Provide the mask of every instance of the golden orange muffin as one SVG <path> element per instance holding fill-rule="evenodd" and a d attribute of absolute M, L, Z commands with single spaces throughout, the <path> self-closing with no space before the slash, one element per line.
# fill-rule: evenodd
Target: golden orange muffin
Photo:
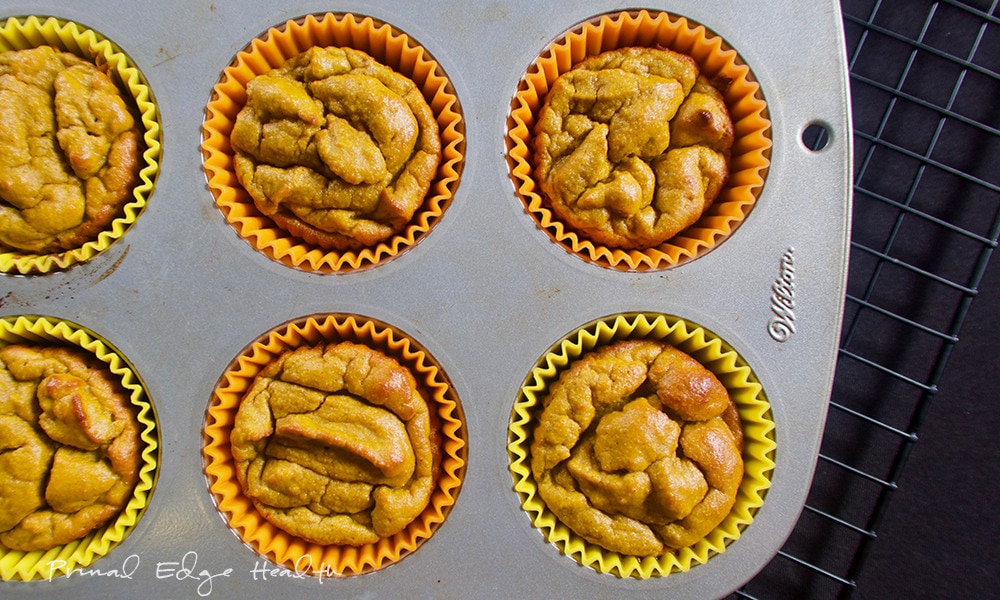
<path fill-rule="evenodd" d="M 139 426 L 128 399 L 102 363 L 78 349 L 11 344 L 0 349 L 0 544 L 9 549 L 25 551 L 44 550 L 80 539 L 115 516 L 130 499 L 140 473 Z"/>
<path fill-rule="evenodd" d="M 604 52 L 585 60 L 557 78 L 545 98 L 535 125 L 534 148 L 537 181 L 554 214 L 586 237 L 610 247 L 636 249 L 655 247 L 694 224 L 720 193 L 728 177 L 734 128 L 721 92 L 699 73 L 697 62 L 689 56 L 665 49 L 629 47 Z"/>
<path fill-rule="evenodd" d="M 247 82 L 247 103 L 237 116 L 231 135 L 236 176 L 260 211 L 294 236 L 327 249 L 356 249 L 376 244 L 401 231 L 424 201 L 441 160 L 441 141 L 436 119 L 418 87 L 412 81 L 357 49 L 315 46 L 279 67 Z"/>
<path fill-rule="evenodd" d="M 120 91 L 100 67 L 75 55 L 45 46 L 0 52 L 0 244 L 23 252 L 50 253 L 76 248 L 93 239 L 113 221 L 130 197 L 137 178 L 140 131 Z"/>
<path fill-rule="evenodd" d="M 313 543 L 361 546 L 397 534 L 418 517 L 431 499 L 440 466 L 440 442 L 426 399 L 419 393 L 414 376 L 394 359 L 367 346 L 349 341 L 319 346 L 299 348 L 282 354 L 259 373 L 244 397 L 235 418 L 230 443 L 240 486 L 262 516 L 280 529 Z"/>
<path fill-rule="evenodd" d="M 724 385 L 698 361 L 667 343 L 651 340 L 624 340 L 601 347 L 575 361 L 550 388 L 531 443 L 530 464 L 542 500 L 559 520 L 585 540 L 612 552 L 636 556 L 657 556 L 695 544 L 717 526 L 733 508 L 743 476 L 742 429 L 739 414 Z"/>

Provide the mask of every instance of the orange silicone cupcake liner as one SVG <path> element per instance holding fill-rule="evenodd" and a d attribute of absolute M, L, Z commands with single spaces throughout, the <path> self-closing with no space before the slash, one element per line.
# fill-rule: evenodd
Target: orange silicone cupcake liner
<path fill-rule="evenodd" d="M 413 340 L 395 328 L 374 320 L 350 315 L 319 315 L 302 318 L 275 328 L 250 345 L 236 358 L 220 379 L 208 408 L 204 430 L 205 471 L 218 508 L 243 542 L 273 562 L 296 572 L 323 577 L 354 575 L 376 570 L 397 562 L 414 551 L 432 536 L 446 518 L 456 500 L 462 484 L 466 465 L 467 437 L 461 405 L 443 370 L 429 354 Z M 397 534 L 363 546 L 323 545 L 312 543 L 287 533 L 266 520 L 244 494 L 237 478 L 230 443 L 231 428 L 242 398 L 261 369 L 284 352 L 300 347 L 340 341 L 351 341 L 367 345 L 393 357 L 410 370 L 427 396 L 440 425 L 442 450 L 440 474 L 429 504 L 416 520 Z"/>
<path fill-rule="evenodd" d="M 770 123 L 760 87 L 753 79 L 749 68 L 721 38 L 701 25 L 667 13 L 641 10 L 608 14 L 583 22 L 555 41 L 539 56 L 527 71 L 513 99 L 507 127 L 508 162 L 516 190 L 530 215 L 550 239 L 584 260 L 609 268 L 628 271 L 645 271 L 669 268 L 692 260 L 715 248 L 732 234 L 749 214 L 761 192 L 770 162 Z M 552 213 L 535 180 L 531 143 L 536 117 L 553 82 L 561 75 L 586 58 L 607 51 L 632 46 L 662 47 L 692 56 L 698 64 L 702 74 L 711 79 L 718 77 L 732 82 L 723 95 L 735 129 L 729 180 L 719 196 L 694 225 L 654 248 L 629 250 L 608 247 L 580 236 Z"/>
<path fill-rule="evenodd" d="M 139 479 L 130 499 L 116 517 L 103 526 L 80 539 L 51 549 L 26 552 L 7 549 L 0 543 L 0 579 L 28 581 L 35 580 L 50 580 L 72 574 L 75 570 L 88 567 L 95 561 L 107 555 L 133 530 L 149 503 L 157 477 L 159 458 L 159 432 L 154 408 L 145 390 L 145 386 L 134 367 L 109 343 L 96 334 L 68 321 L 48 317 L 30 316 L 0 318 L 0 347 L 12 344 L 31 344 L 47 346 L 73 346 L 90 353 L 107 366 L 129 396 L 140 426 L 141 456 Z"/>
<path fill-rule="evenodd" d="M 599 572 L 641 579 L 667 576 L 675 572 L 685 572 L 722 552 L 741 535 L 763 503 L 775 464 L 773 458 L 775 448 L 774 425 L 766 395 L 751 369 L 736 351 L 710 331 L 674 316 L 641 313 L 611 316 L 594 321 L 570 333 L 550 348 L 539 360 L 524 382 L 513 408 L 508 431 L 508 450 L 515 489 L 534 526 L 564 554 Z M 541 499 L 531 469 L 530 451 L 534 427 L 550 385 L 576 360 L 599 347 L 624 339 L 652 339 L 668 343 L 693 357 L 715 374 L 727 389 L 737 406 L 744 434 L 744 476 L 734 505 L 728 516 L 710 533 L 691 546 L 658 556 L 640 557 L 609 551 L 585 540 L 558 520 Z"/>
<path fill-rule="evenodd" d="M 132 193 L 132 199 L 125 203 L 121 214 L 93 240 L 87 242 L 77 248 L 58 253 L 40 254 L 25 253 L 0 245 L 0 273 L 41 274 L 65 269 L 90 260 L 123 237 L 135 222 L 145 207 L 153 190 L 160 169 L 161 141 L 160 116 L 151 91 L 143 75 L 129 57 L 112 42 L 93 30 L 73 22 L 50 17 L 29 16 L 21 18 L 10 17 L 0 30 L 0 51 L 19 50 L 48 45 L 62 51 L 69 52 L 100 65 L 108 64 L 110 77 L 124 92 L 124 97 L 131 102 L 139 117 L 137 121 L 143 133 L 142 140 L 139 179 Z"/>
<path fill-rule="evenodd" d="M 450 82 L 437 62 L 410 37 L 387 24 L 350 14 L 326 13 L 288 21 L 283 26 L 272 28 L 249 44 L 224 71 L 207 106 L 202 145 L 205 172 L 217 205 L 233 228 L 258 251 L 287 266 L 317 273 L 345 272 L 373 266 L 391 259 L 417 243 L 426 236 L 452 201 L 464 163 L 464 123 L 458 99 Z M 249 195 L 238 182 L 233 167 L 233 152 L 229 140 L 237 115 L 246 102 L 246 85 L 253 77 L 266 72 L 314 46 L 325 47 L 348 47 L 360 50 L 412 80 L 422 91 L 438 122 L 442 143 L 442 160 L 424 203 L 404 229 L 384 242 L 358 250 L 333 251 L 314 246 L 291 235 L 258 210 Z"/>

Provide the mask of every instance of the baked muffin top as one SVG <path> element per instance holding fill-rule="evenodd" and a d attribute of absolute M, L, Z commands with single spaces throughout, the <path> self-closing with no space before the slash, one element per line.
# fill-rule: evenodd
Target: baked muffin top
<path fill-rule="evenodd" d="M 135 120 L 119 89 L 98 66 L 77 56 L 45 46 L 29 49 L 0 52 L 0 245 L 21 251 L 42 254 L 70 250 L 96 238 L 113 220 L 130 197 L 137 178 L 140 133 Z"/>
<path fill-rule="evenodd" d="M 10 549 L 26 551 L 44 550 L 79 539 L 112 519 L 130 499 L 139 474 L 140 446 L 138 422 L 129 401 L 104 364 L 80 350 L 60 347 L 39 347 L 15 344 L 0 348 L 0 544 Z"/>
<path fill-rule="evenodd" d="M 732 509 L 743 476 L 742 429 L 736 408 L 723 384 L 698 361 L 670 345 L 652 340 L 618 341 L 586 354 L 570 365 L 551 386 L 532 438 L 530 462 L 541 498 L 557 518 L 582 538 L 607 550 L 634 556 L 655 556 L 694 544 L 716 527 Z"/>
<path fill-rule="evenodd" d="M 630 47 L 606 52 L 585 60 L 557 78 L 545 98 L 535 126 L 534 153 L 537 180 L 555 215 L 590 240 L 616 248 L 648 248 L 658 246 L 695 222 L 719 194 L 728 177 L 734 130 L 721 92 L 702 76 L 693 58 L 665 49 Z"/>
<path fill-rule="evenodd" d="M 238 113 L 231 136 L 236 176 L 259 210 L 293 235 L 328 249 L 353 249 L 374 245 L 400 231 L 422 204 L 436 173 L 442 155 L 438 124 L 420 90 L 412 81 L 360 51 L 348 48 L 314 47 L 248 82 L 246 106 Z"/>
<path fill-rule="evenodd" d="M 317 544 L 365 545 L 400 532 L 426 508 L 435 485 L 440 458 L 440 442 L 425 399 L 418 390 L 411 372 L 392 358 L 372 348 L 351 342 L 290 350 L 262 369 L 245 395 L 235 418 L 230 441 L 239 481 L 244 492 L 264 518 L 288 533 Z"/>

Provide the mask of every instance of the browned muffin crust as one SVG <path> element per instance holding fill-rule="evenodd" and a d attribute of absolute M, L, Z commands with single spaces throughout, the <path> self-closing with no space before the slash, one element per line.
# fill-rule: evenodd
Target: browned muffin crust
<path fill-rule="evenodd" d="M 128 398 L 104 365 L 80 350 L 15 344 L 0 348 L 0 544 L 10 549 L 26 551 L 45 550 L 79 539 L 111 520 L 131 498 L 139 474 L 140 456 L 139 425 Z"/>
<path fill-rule="evenodd" d="M 655 556 L 691 545 L 704 537 L 726 517 L 734 504 L 743 475 L 742 430 L 736 408 L 724 386 L 706 367 L 669 344 L 648 340 L 628 340 L 606 345 L 576 360 L 550 388 L 531 443 L 531 467 L 542 500 L 558 519 L 587 541 L 614 552 L 638 556 Z"/>
<path fill-rule="evenodd" d="M 93 239 L 112 222 L 131 195 L 137 178 L 140 132 L 122 94 L 105 72 L 94 64 L 72 54 L 43 46 L 31 49 L 0 52 L 0 245 L 20 251 L 42 254 L 74 249 Z"/>

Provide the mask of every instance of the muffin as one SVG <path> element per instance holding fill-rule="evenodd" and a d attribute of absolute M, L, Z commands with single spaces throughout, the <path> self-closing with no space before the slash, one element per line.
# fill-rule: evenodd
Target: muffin
<path fill-rule="evenodd" d="M 638 314 L 606 317 L 569 334 L 544 355 L 523 386 L 512 413 L 508 446 L 515 486 L 533 523 L 568 556 L 602 572 L 637 578 L 668 575 L 704 562 L 738 538 L 763 501 L 773 466 L 773 424 L 761 387 L 740 357 L 708 332 L 674 317 Z"/>
<path fill-rule="evenodd" d="M 398 562 L 432 537 L 455 503 L 465 471 L 466 435 L 459 401 L 442 370 L 415 341 L 388 325 L 352 315 L 321 315 L 293 321 L 264 335 L 240 355 L 221 378 L 206 416 L 204 457 L 211 490 L 228 523 L 248 545 L 277 564 L 301 573 L 326 577 L 366 573 Z"/>
<path fill-rule="evenodd" d="M 440 439 L 432 425 L 428 405 L 417 389 L 413 375 L 393 359 L 366 346 L 349 342 L 301 348 L 285 353 L 261 371 L 237 410 L 230 441 L 240 485 L 262 515 L 271 523 L 293 535 L 317 544 L 341 544 L 355 546 L 373 543 L 396 534 L 412 522 L 427 507 L 440 464 Z"/>
<path fill-rule="evenodd" d="M 47 45 L 35 48 L 0 52 L 0 155 L 0 239 L 3 245 L 25 252 L 50 253 L 75 248 L 94 237 L 109 224 L 129 197 L 137 176 L 140 131 L 118 89 L 106 74 L 93 64 L 67 52 L 59 52 Z"/>
<path fill-rule="evenodd" d="M 132 530 L 146 505 L 155 478 L 158 442 L 152 409 L 133 370 L 106 343 L 72 324 L 40 317 L 13 317 L 0 320 L 0 575 L 4 579 L 49 579 L 87 565 L 107 553 Z"/>
<path fill-rule="evenodd" d="M 452 201 L 464 162 L 464 123 L 456 94 L 439 64 L 410 37 L 387 24 L 349 14 L 328 13 L 291 20 L 256 39 L 226 68 L 207 108 L 203 144 L 204 166 L 216 203 L 239 234 L 258 251 L 287 266 L 317 273 L 336 273 L 372 267 L 394 258 L 426 237 Z"/>
<path fill-rule="evenodd" d="M 704 26 L 667 13 L 642 10 L 602 14 L 569 30 L 548 46 L 528 69 L 512 101 L 507 130 L 508 163 L 518 196 L 541 231 L 571 254 L 603 267 L 626 271 L 643 271 L 670 268 L 704 256 L 733 234 L 753 208 L 762 190 L 770 159 L 770 123 L 761 90 L 737 52 Z"/>
<path fill-rule="evenodd" d="M 98 34 L 68 21 L 10 18 L 0 30 L 0 121 L 3 125 L 0 142 L 0 269 L 5 272 L 42 273 L 88 260 L 122 237 L 144 206 L 158 170 L 159 132 L 155 105 L 150 100 L 149 90 L 128 58 Z"/>
<path fill-rule="evenodd" d="M 550 388 L 531 443 L 531 467 L 541 498 L 559 519 L 587 541 L 614 552 L 638 556 L 657 556 L 668 550 L 676 551 L 697 541 L 714 529 L 731 510 L 743 475 L 742 430 L 735 405 L 718 379 L 694 359 L 669 345 L 650 340 L 623 340 L 600 348 L 576 361 Z"/>
<path fill-rule="evenodd" d="M 59 347 L 39 347 L 16 344 L 0 348 L 0 446 L 7 451 L 0 455 L 0 507 L 0 544 L 10 549 L 22 551 L 46 550 L 82 538 L 118 513 L 130 497 L 139 475 L 139 425 L 125 393 L 119 389 L 103 366 L 83 352 Z"/>
<path fill-rule="evenodd" d="M 231 136 L 237 178 L 250 194 L 257 208 L 293 235 L 324 248 L 342 250 L 372 246 L 399 232 L 422 204 L 440 163 L 441 147 L 440 134 L 431 109 L 413 82 L 360 51 L 349 48 L 313 48 L 247 83 L 247 103 L 238 114 Z"/>
<path fill-rule="evenodd" d="M 687 55 L 655 48 L 630 47 L 609 51 L 583 61 L 556 79 L 546 96 L 535 126 L 534 144 L 537 180 L 555 215 L 589 239 L 616 248 L 650 248 L 658 245 L 695 223 L 717 197 L 729 175 L 729 157 L 733 140 L 733 126 L 721 92 L 699 73 L 698 64 Z"/>

